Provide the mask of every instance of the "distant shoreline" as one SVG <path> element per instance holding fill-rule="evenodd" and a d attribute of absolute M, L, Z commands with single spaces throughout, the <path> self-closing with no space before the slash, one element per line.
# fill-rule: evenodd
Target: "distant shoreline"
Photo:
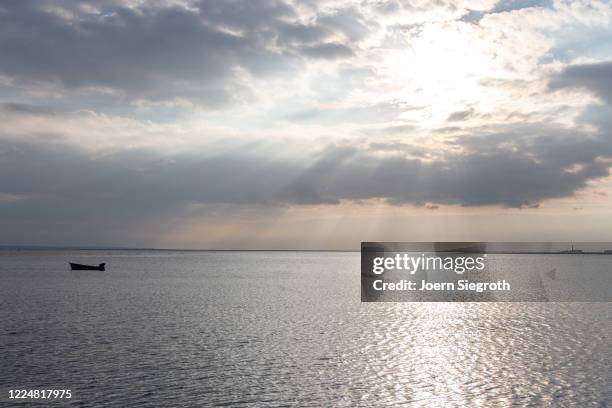
<path fill-rule="evenodd" d="M 106 247 L 63 247 L 41 246 L 0 246 L 0 252 L 10 252 L 45 251 L 49 252 L 56 251 L 147 251 L 170 252 L 317 252 L 340 253 L 359 253 L 359 250 L 318 249 L 218 249 L 188 249 L 166 248 L 138 248 Z M 468 254 L 472 253 L 501 254 L 532 255 L 612 255 L 612 252 L 596 251 L 571 252 L 565 251 L 556 251 L 552 252 L 540 251 L 528 252 L 530 251 L 485 251 L 481 252 L 467 251 L 436 251 L 439 253 L 451 253 Z"/>
<path fill-rule="evenodd" d="M 357 250 L 317 249 L 188 249 L 166 248 L 133 248 L 111 247 L 57 247 L 35 246 L 0 246 L 0 251 L 74 251 L 156 251 L 179 252 L 361 252 Z"/>
<path fill-rule="evenodd" d="M 594 251 L 572 252 L 561 251 L 551 252 L 539 252 L 517 251 L 510 252 L 498 251 L 485 251 L 482 253 L 491 254 L 520 254 L 543 255 L 612 255 L 612 252 L 609 253 L 601 251 Z M 462 252 L 465 253 L 471 253 L 469 252 Z"/>

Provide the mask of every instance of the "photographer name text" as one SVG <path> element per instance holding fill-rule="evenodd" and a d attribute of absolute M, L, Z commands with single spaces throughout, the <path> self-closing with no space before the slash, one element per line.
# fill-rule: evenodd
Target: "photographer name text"
<path fill-rule="evenodd" d="M 487 291 L 511 291 L 511 284 L 505 280 L 500 280 L 496 282 L 475 282 L 464 279 L 456 282 L 429 282 L 425 280 L 416 281 L 406 280 L 402 280 L 395 282 L 386 282 L 382 280 L 375 280 L 373 283 L 374 290 L 381 291 L 468 291 L 480 293 Z"/>

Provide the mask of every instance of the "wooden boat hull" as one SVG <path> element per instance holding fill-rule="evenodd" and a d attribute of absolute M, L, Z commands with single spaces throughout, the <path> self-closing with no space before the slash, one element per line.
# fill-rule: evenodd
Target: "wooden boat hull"
<path fill-rule="evenodd" d="M 71 270 L 90 270 L 105 271 L 105 263 L 102 263 L 97 266 L 93 265 L 87 265 L 75 263 L 70 262 L 69 265 L 70 263 Z"/>

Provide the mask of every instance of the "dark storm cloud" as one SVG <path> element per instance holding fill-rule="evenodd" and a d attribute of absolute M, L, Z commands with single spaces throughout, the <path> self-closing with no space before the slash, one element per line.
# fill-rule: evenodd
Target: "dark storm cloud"
<path fill-rule="evenodd" d="M 491 134 L 476 135 L 453 142 L 460 152 L 429 160 L 403 155 L 399 146 L 399 152 L 377 151 L 367 148 L 332 145 L 299 158 L 277 155 L 273 147 L 257 149 L 247 146 L 213 156 L 204 156 L 195 152 L 170 155 L 142 149 L 134 149 L 95 155 L 60 142 L 38 140 L 36 144 L 4 139 L 0 144 L 0 195 L 20 198 L 0 203 L 0 238 L 6 240 L 23 235 L 28 230 L 34 237 L 58 227 L 84 237 L 88 229 L 96 229 L 96 234 L 133 230 L 139 226 L 185 216 L 193 204 L 224 204 L 254 206 L 273 206 L 315 204 L 336 204 L 344 200 L 382 199 L 394 204 L 479 206 L 486 205 L 535 208 L 543 200 L 570 196 L 593 180 L 608 176 L 610 164 L 601 158 L 612 158 L 612 141 L 608 135 L 577 134 L 544 125 Z"/>
<path fill-rule="evenodd" d="M 597 63 L 573 65 L 567 67 L 559 74 L 551 80 L 549 86 L 552 91 L 566 88 L 581 88 L 586 89 L 598 96 L 608 103 L 612 103 L 612 61 Z"/>
<path fill-rule="evenodd" d="M 290 4 L 275 0 L 197 1 L 191 7 L 165 6 L 160 2 L 146 2 L 131 8 L 120 2 L 107 1 L 93 2 L 23 0 L 0 3 L 0 74 L 10 78 L 14 86 L 32 88 L 53 86 L 69 90 L 82 89 L 114 92 L 127 99 L 169 100 L 183 98 L 202 105 L 216 105 L 228 102 L 246 89 L 235 69 L 239 67 L 255 75 L 282 75 L 295 69 L 303 58 L 338 58 L 352 55 L 351 49 L 338 38 L 331 42 L 326 39 L 334 33 L 345 33 L 344 38 L 351 39 L 363 34 L 361 29 L 349 32 L 350 21 L 340 11 L 308 25 L 291 21 L 298 16 Z"/>

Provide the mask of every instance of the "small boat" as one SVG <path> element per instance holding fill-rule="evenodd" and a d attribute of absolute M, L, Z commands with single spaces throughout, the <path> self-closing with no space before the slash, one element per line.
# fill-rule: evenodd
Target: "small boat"
<path fill-rule="evenodd" d="M 87 265 L 75 263 L 70 262 L 69 265 L 70 263 L 71 270 L 92 270 L 105 271 L 105 263 L 101 263 L 97 266 L 93 265 Z"/>

